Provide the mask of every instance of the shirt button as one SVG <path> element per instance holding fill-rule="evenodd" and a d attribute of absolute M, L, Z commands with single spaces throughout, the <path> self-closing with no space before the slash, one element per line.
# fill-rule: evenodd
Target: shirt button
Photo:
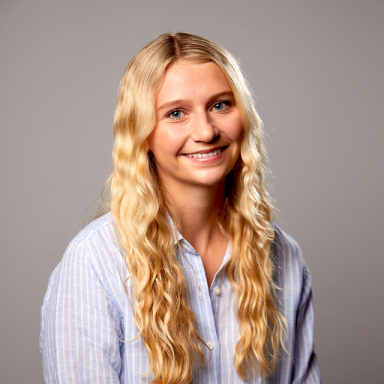
<path fill-rule="evenodd" d="M 220 295 L 221 293 L 221 289 L 218 287 L 217 286 L 214 290 L 214 292 L 216 295 Z"/>
<path fill-rule="evenodd" d="M 213 342 L 207 342 L 207 346 L 208 346 L 210 350 L 213 350 L 215 346 Z"/>

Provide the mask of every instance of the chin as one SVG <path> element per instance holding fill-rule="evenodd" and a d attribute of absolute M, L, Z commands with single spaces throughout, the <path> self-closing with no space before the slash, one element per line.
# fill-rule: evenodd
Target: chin
<path fill-rule="evenodd" d="M 215 186 L 217 185 L 224 180 L 225 180 L 225 176 L 217 177 L 210 176 L 206 177 L 202 177 L 197 180 L 195 180 L 195 184 L 203 186 Z"/>

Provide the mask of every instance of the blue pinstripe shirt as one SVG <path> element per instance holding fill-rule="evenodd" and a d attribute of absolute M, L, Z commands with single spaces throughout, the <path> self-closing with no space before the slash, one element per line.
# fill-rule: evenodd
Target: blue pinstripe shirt
<path fill-rule="evenodd" d="M 131 342 L 138 334 L 133 312 L 126 290 L 133 298 L 133 285 L 131 279 L 126 282 L 128 271 L 122 256 L 123 251 L 115 235 L 111 214 L 108 213 L 90 224 L 71 241 L 62 260 L 51 275 L 41 311 L 40 351 L 42 355 L 45 381 L 50 384 L 69 383 L 148 383 L 153 375 L 141 377 L 150 368 L 145 347 L 141 338 Z M 196 317 L 198 332 L 211 349 L 211 360 L 205 365 L 196 366 L 193 383 L 244 383 L 237 374 L 233 362 L 234 352 L 239 336 L 235 307 L 236 295 L 225 275 L 223 267 L 231 257 L 231 244 L 229 244 L 222 264 L 209 289 L 200 256 L 182 236 L 177 234 L 184 256 L 178 252 L 178 258 L 184 269 L 191 294 L 189 300 Z M 258 377 L 247 383 L 320 383 L 319 367 L 314 350 L 314 315 L 310 273 L 303 259 L 301 251 L 296 242 L 275 225 L 275 238 L 272 249 L 278 264 L 276 282 L 281 289 L 278 293 L 283 313 L 289 325 L 289 332 L 286 346 L 288 353 L 282 356 L 273 375 L 267 379 Z M 205 353 L 209 359 L 209 351 Z"/>

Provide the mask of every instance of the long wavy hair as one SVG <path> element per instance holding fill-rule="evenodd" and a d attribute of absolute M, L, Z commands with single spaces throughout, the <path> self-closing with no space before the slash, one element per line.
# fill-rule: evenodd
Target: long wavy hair
<path fill-rule="evenodd" d="M 192 380 L 194 361 L 205 361 L 203 349 L 207 347 L 198 334 L 194 314 L 187 300 L 188 287 L 180 264 L 177 259 L 173 238 L 174 232 L 168 220 L 168 214 L 178 226 L 178 221 L 172 206 L 161 190 L 155 165 L 145 141 L 156 125 L 155 99 L 166 70 L 170 64 L 180 59 L 201 62 L 213 61 L 221 68 L 233 91 L 236 104 L 242 118 L 244 133 L 239 160 L 226 179 L 226 199 L 221 216 L 220 229 L 232 242 L 232 252 L 230 260 L 225 267 L 225 272 L 237 295 L 237 313 L 240 335 L 235 351 L 234 365 L 240 378 L 246 379 L 259 374 L 265 377 L 272 373 L 280 355 L 286 329 L 286 322 L 277 305 L 276 287 L 273 281 L 274 264 L 270 252 L 270 245 L 274 238 L 274 231 L 271 222 L 272 205 L 265 187 L 265 150 L 262 138 L 262 123 L 254 107 L 250 89 L 234 57 L 222 47 L 202 37 L 185 33 L 167 33 L 161 35 L 142 49 L 130 62 L 121 81 L 114 123 L 113 170 L 107 183 L 109 195 L 106 201 L 106 209 L 111 211 L 125 254 L 125 259 L 134 287 L 135 320 L 146 348 L 153 377 L 152 382 L 159 384 L 188 383 Z"/>

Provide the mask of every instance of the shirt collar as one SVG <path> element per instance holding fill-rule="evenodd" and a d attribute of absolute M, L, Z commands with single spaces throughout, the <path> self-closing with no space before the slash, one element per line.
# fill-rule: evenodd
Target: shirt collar
<path fill-rule="evenodd" d="M 168 222 L 171 228 L 173 239 L 173 241 L 174 245 L 175 245 L 182 240 L 184 240 L 183 236 L 180 233 L 177 229 L 173 221 L 168 213 L 167 212 L 167 216 Z"/>
<path fill-rule="evenodd" d="M 168 213 L 167 214 L 167 218 L 172 231 L 174 245 L 176 245 L 178 241 L 180 244 L 182 241 L 186 243 L 187 247 L 191 247 L 192 252 L 193 248 L 184 238 L 176 228 L 174 223 Z M 230 241 L 229 241 L 227 249 L 223 259 L 222 266 L 226 264 L 229 260 L 231 257 L 232 245 Z"/>

